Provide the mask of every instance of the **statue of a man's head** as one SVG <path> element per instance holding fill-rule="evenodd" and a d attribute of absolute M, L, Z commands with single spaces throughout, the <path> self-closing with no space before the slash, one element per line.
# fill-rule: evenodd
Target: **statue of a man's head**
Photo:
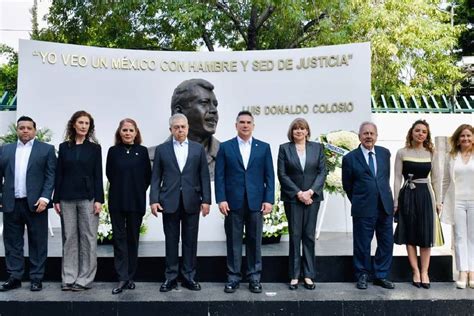
<path fill-rule="evenodd" d="M 181 82 L 174 90 L 171 101 L 171 114 L 182 113 L 187 117 L 189 124 L 189 135 L 191 140 L 202 140 L 212 136 L 216 131 L 218 120 L 218 112 L 217 110 L 218 102 L 213 91 L 214 87 L 211 83 L 203 79 L 192 79 Z"/>

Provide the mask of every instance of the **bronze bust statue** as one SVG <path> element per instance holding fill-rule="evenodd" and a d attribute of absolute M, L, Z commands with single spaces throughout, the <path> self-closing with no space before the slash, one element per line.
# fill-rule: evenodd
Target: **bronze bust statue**
<path fill-rule="evenodd" d="M 220 143 L 213 135 L 215 134 L 219 116 L 217 110 L 218 102 L 213 91 L 214 87 L 211 83 L 203 79 L 190 79 L 182 82 L 175 88 L 171 100 L 171 115 L 178 113 L 182 113 L 188 118 L 189 128 L 188 139 L 201 143 L 206 150 L 208 164 L 212 180 L 214 176 L 215 160 Z M 150 159 L 153 161 L 155 147 L 149 147 Z"/>

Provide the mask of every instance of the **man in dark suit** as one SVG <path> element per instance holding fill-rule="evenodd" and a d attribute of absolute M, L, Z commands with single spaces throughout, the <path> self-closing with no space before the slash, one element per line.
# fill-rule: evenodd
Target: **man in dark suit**
<path fill-rule="evenodd" d="M 227 293 L 233 293 L 237 289 L 242 278 L 241 271 L 243 229 L 245 224 L 246 253 L 247 263 L 247 276 L 250 291 L 254 293 L 262 293 L 260 279 L 262 267 L 261 252 L 261 244 L 263 225 L 263 215 L 270 213 L 274 202 L 274 174 L 272 157 L 269 145 L 252 137 L 254 123 L 252 114 L 247 111 L 240 111 L 236 120 L 237 136 L 221 144 L 216 158 L 215 179 L 215 188 L 216 198 L 220 211 L 225 217 L 225 229 L 227 241 L 227 259 L 228 281 L 223 290 Z"/>
<path fill-rule="evenodd" d="M 359 132 L 360 146 L 343 157 L 342 166 L 342 177 L 343 187 L 352 205 L 351 213 L 353 218 L 353 259 L 358 289 L 367 289 L 369 275 L 373 274 L 373 283 L 388 289 L 394 289 L 394 284 L 387 279 L 391 267 L 393 247 L 393 198 L 389 182 L 390 174 L 390 152 L 385 147 L 375 146 L 377 138 L 377 126 L 371 122 L 363 122 L 360 127 Z M 375 233 L 377 240 L 377 248 L 373 264 L 371 256 L 371 242 Z"/>
<path fill-rule="evenodd" d="M 179 271 L 178 252 L 178 245 L 180 237 L 180 223 L 182 227 L 182 250 L 183 264 L 181 268 L 181 273 L 183 278 L 182 285 L 188 289 L 197 291 L 201 289 L 200 285 L 195 279 L 198 230 L 199 224 L 199 211 L 204 217 L 209 213 L 211 200 L 210 179 L 205 150 L 201 144 L 187 140 L 188 128 L 188 121 L 185 115 L 179 113 L 170 117 L 170 129 L 173 139 L 160 145 L 156 148 L 151 181 L 150 197 L 151 211 L 156 217 L 159 211 L 163 213 L 163 224 L 165 236 L 166 252 L 166 262 L 165 281 L 160 288 L 160 292 L 167 292 L 177 287 L 177 279 Z"/>
<path fill-rule="evenodd" d="M 24 241 L 23 237 L 25 224 L 27 226 L 30 269 L 31 291 L 41 291 L 47 256 L 48 230 L 48 214 L 47 209 L 53 192 L 56 163 L 55 151 L 53 146 L 35 140 L 36 132 L 36 124 L 30 117 L 22 116 L 17 120 L 17 130 L 18 142 L 0 147 L 0 182 L 3 182 L 2 206 L 4 229 L 3 233 L 6 265 L 9 278 L 5 283 L 0 286 L 0 291 L 6 291 L 21 287 L 21 282 L 24 272 L 24 266 L 23 249 Z"/>

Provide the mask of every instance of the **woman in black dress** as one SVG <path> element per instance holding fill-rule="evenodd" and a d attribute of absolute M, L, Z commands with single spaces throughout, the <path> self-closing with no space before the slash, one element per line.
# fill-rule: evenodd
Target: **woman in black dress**
<path fill-rule="evenodd" d="M 418 120 L 410 128 L 406 137 L 406 146 L 397 152 L 395 164 L 395 179 L 394 183 L 395 201 L 395 216 L 398 220 L 394 238 L 395 244 L 406 244 L 408 257 L 413 273 L 413 285 L 417 287 L 430 288 L 430 283 L 428 273 L 431 251 L 431 247 L 444 244 L 438 216 L 441 206 L 438 202 L 440 197 L 438 175 L 439 173 L 428 123 L 423 120 Z M 421 269 L 418 267 L 417 248 L 420 247 Z M 405 181 L 402 187 L 402 175 Z"/>
<path fill-rule="evenodd" d="M 120 122 L 115 135 L 115 145 L 109 149 L 107 157 L 106 174 L 110 184 L 108 200 L 114 240 L 114 262 L 119 281 L 118 286 L 112 290 L 112 294 L 121 293 L 123 289 L 135 289 L 134 276 L 136 271 L 140 228 L 145 211 L 146 197 L 146 191 L 150 183 L 151 167 L 147 148 L 140 145 L 142 141 L 140 132 L 134 120 L 127 118 Z"/>

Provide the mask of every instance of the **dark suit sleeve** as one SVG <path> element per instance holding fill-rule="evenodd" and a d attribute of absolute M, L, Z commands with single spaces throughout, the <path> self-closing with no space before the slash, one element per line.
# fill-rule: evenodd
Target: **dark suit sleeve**
<path fill-rule="evenodd" d="M 225 180 L 225 172 L 226 166 L 225 168 L 226 163 L 225 158 L 225 144 L 221 144 L 218 151 L 216 158 L 215 169 L 215 177 L 214 181 L 215 187 L 216 203 L 221 203 L 219 202 L 227 201 L 226 195 Z"/>
<path fill-rule="evenodd" d="M 110 147 L 107 154 L 106 161 L 106 176 L 110 184 L 112 181 L 112 177 L 114 173 L 113 160 L 113 156 L 112 158 L 113 152 L 113 147 Z"/>
<path fill-rule="evenodd" d="M 211 204 L 211 197 L 210 178 L 209 169 L 207 161 L 207 156 L 204 147 L 200 146 L 201 151 L 200 160 L 200 176 L 202 195 L 202 203 L 209 204 Z"/>
<path fill-rule="evenodd" d="M 301 189 L 294 183 L 287 173 L 286 166 L 286 162 L 290 159 L 287 156 L 285 149 L 285 145 L 280 145 L 279 150 L 277 164 L 277 170 L 278 178 L 280 183 L 281 189 L 288 197 L 295 197 Z"/>
<path fill-rule="evenodd" d="M 327 173 L 326 164 L 326 158 L 324 154 L 324 147 L 320 144 L 314 144 L 319 147 L 319 155 L 318 160 L 317 175 L 315 179 L 315 180 L 311 186 L 311 188 L 316 195 L 320 195 L 322 191 L 325 181 Z"/>
<path fill-rule="evenodd" d="M 95 202 L 105 203 L 104 202 L 104 192 L 103 183 L 102 162 L 102 158 L 101 147 L 98 145 L 96 145 L 96 159 L 94 167 L 94 195 Z"/>
<path fill-rule="evenodd" d="M 159 203 L 160 186 L 162 175 L 161 164 L 160 153 L 159 148 L 160 150 L 160 146 L 157 146 L 155 150 L 154 157 L 152 173 L 151 177 L 150 200 L 150 204 Z"/>
<path fill-rule="evenodd" d="M 352 202 L 353 184 L 353 171 L 352 162 L 348 156 L 347 155 L 343 157 L 342 164 L 342 180 L 343 188 L 347 195 L 350 201 Z"/>
<path fill-rule="evenodd" d="M 59 203 L 61 199 L 60 193 L 63 177 L 63 158 L 65 147 L 63 142 L 59 147 L 57 162 L 56 166 L 55 183 L 54 193 L 53 198 L 53 202 L 55 203 Z"/>
<path fill-rule="evenodd" d="M 271 150 L 270 151 L 270 147 L 267 143 L 266 147 L 265 162 L 265 167 L 264 165 L 265 170 L 264 174 L 265 180 L 265 189 L 264 202 L 271 203 L 269 204 L 274 204 L 275 196 L 275 189 L 274 191 L 275 184 L 275 180 L 273 164 Z"/>
<path fill-rule="evenodd" d="M 47 159 L 44 172 L 44 177 L 45 175 L 42 191 L 40 196 L 49 200 L 51 199 L 54 187 L 55 179 L 55 172 L 57 163 L 56 158 L 54 146 L 50 145 L 47 145 L 48 149 L 47 155 Z"/>
<path fill-rule="evenodd" d="M 143 161 L 144 166 L 145 188 L 148 188 L 149 184 L 150 186 L 151 176 L 151 166 L 149 154 L 147 149 L 144 146 L 144 155 L 141 156 L 144 157 L 144 163 Z"/>

